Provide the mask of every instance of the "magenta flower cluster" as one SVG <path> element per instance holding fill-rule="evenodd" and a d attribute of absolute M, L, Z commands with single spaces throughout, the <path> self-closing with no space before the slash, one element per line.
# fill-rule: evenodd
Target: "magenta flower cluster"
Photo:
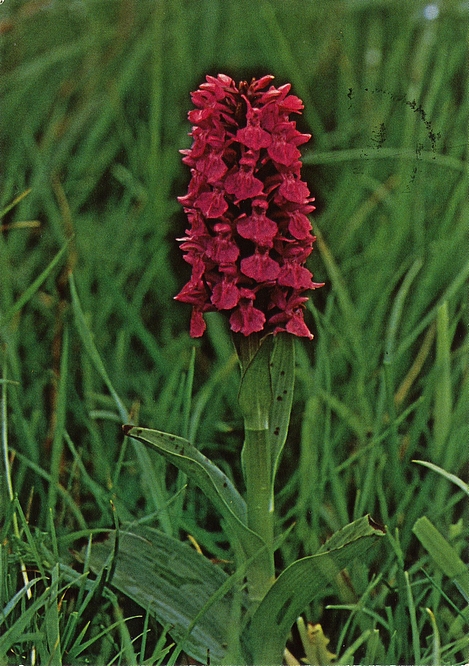
<path fill-rule="evenodd" d="M 312 274 L 304 265 L 313 248 L 314 239 L 308 215 L 314 208 L 308 187 L 300 175 L 301 164 L 298 146 L 310 140 L 310 135 L 300 133 L 289 117 L 291 113 L 301 113 L 303 105 L 299 98 L 289 94 L 290 83 L 275 89 L 270 75 L 237 85 L 229 76 L 220 74 L 216 77 L 207 76 L 205 82 L 191 96 L 196 108 L 187 114 L 192 126 L 192 148 L 183 151 L 183 162 L 190 167 L 192 176 L 187 195 L 179 198 L 191 225 L 181 243 L 185 259 L 192 267 L 191 279 L 175 298 L 193 306 L 190 331 L 192 337 L 200 337 L 206 328 L 203 313 L 216 310 L 228 313 L 231 330 L 247 336 L 255 332 L 275 333 L 285 331 L 298 336 L 313 338 L 303 319 L 305 292 L 323 285 L 312 282 Z"/>

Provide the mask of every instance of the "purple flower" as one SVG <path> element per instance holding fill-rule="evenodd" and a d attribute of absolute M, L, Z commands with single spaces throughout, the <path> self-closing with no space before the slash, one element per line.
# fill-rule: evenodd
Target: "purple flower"
<path fill-rule="evenodd" d="M 185 259 L 192 267 L 192 277 L 175 298 L 193 306 L 190 335 L 199 338 L 205 330 L 204 312 L 219 310 L 228 313 L 231 330 L 247 336 L 254 332 L 275 333 L 285 331 L 298 336 L 313 338 L 303 319 L 306 291 L 323 285 L 312 281 L 312 273 L 303 265 L 313 248 L 314 238 L 308 216 L 314 209 L 309 190 L 300 173 L 301 166 L 299 146 L 310 139 L 310 135 L 300 133 L 289 117 L 291 113 L 300 113 L 304 106 L 299 98 L 289 94 L 290 83 L 275 89 L 270 75 L 237 85 L 226 75 L 220 74 L 216 77 L 207 76 L 205 82 L 191 96 L 196 108 L 187 114 L 192 126 L 192 148 L 182 151 L 184 163 L 190 167 L 192 176 L 187 195 L 180 198 L 190 225 L 181 244 Z"/>

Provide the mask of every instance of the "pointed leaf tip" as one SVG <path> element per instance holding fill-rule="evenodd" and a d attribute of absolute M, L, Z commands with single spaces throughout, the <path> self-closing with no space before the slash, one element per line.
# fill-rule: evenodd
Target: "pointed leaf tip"
<path fill-rule="evenodd" d="M 382 534 L 386 534 L 386 527 L 377 522 L 369 515 L 367 516 L 370 527 L 377 531 L 384 533 Z"/>

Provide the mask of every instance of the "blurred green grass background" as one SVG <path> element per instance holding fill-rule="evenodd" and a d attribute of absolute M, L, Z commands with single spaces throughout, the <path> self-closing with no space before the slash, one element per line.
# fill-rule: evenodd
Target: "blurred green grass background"
<path fill-rule="evenodd" d="M 123 444 L 116 395 L 138 423 L 188 437 L 240 484 L 239 454 L 243 427 L 237 407 L 238 376 L 226 322 L 215 313 L 209 316 L 206 338 L 194 342 L 188 336 L 189 308 L 172 300 L 189 276 L 174 239 L 183 235 L 186 222 L 175 197 L 183 194 L 189 177 L 177 151 L 189 145 L 187 115 L 190 94 L 208 74 L 227 73 L 237 80 L 273 73 L 277 86 L 289 81 L 306 106 L 298 126 L 314 136 L 304 151 L 304 174 L 318 206 L 312 220 L 318 239 L 309 266 L 326 287 L 312 294 L 307 313 L 316 340 L 297 344 L 297 384 L 291 429 L 279 475 L 279 529 L 297 524 L 279 552 L 279 567 L 315 551 L 330 533 L 368 512 L 388 527 L 388 537 L 369 563 L 354 563 L 350 583 L 312 603 L 307 617 L 320 622 L 338 654 L 368 627 L 380 629 L 379 663 L 429 663 L 435 635 L 424 607 L 431 607 L 439 622 L 441 663 L 462 663 L 469 658 L 460 595 L 422 550 L 411 530 L 416 520 L 426 514 L 461 555 L 467 554 L 468 520 L 462 492 L 412 459 L 427 460 L 466 480 L 469 454 L 468 307 L 469 273 L 467 3 L 376 0 L 232 0 L 97 0 L 5 1 L 0 7 L 0 210 L 27 190 L 31 191 L 3 216 L 0 237 L 0 327 L 3 369 L 3 441 L 9 444 L 13 488 L 32 528 L 51 536 L 51 511 L 58 544 L 69 545 L 67 534 L 113 525 L 112 503 L 121 522 L 153 516 L 153 524 L 172 536 L 192 534 L 207 553 L 228 560 L 219 521 L 198 491 L 157 457 Z M 100 371 L 89 352 L 67 284 L 71 270 L 86 324 L 103 365 Z M 89 649 L 89 659 L 110 664 L 117 647 L 98 640 Z M 3 484 L 4 543 L 14 543 L 6 480 Z M 30 287 L 70 237 L 65 253 L 37 290 Z M 18 580 L 5 572 L 0 607 L 14 595 Z M 31 619 L 30 640 L 17 640 L 12 655 L 29 651 L 40 619 Z M 115 617 L 104 599 L 94 622 L 108 627 Z M 121 663 L 130 663 L 131 645 L 121 622 L 115 632 L 126 648 Z M 416 618 L 412 621 L 404 575 L 409 575 L 414 588 Z M 25 555 L 18 544 L 3 555 L 5 564 Z M 359 605 L 373 574 L 381 581 Z M 122 598 L 116 604 L 126 616 L 136 610 Z M 26 292 L 22 309 L 14 306 Z M 195 373 L 190 370 L 195 346 Z"/>

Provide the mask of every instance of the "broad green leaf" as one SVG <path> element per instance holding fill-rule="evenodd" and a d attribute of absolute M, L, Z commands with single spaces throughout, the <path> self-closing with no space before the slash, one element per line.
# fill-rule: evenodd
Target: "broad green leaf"
<path fill-rule="evenodd" d="M 243 417 L 246 429 L 255 430 L 263 430 L 269 427 L 269 416 L 272 400 L 272 392 L 270 372 L 270 361 L 273 341 L 270 335 L 264 338 L 257 350 L 244 370 L 242 375 L 238 397 L 239 406 Z"/>
<path fill-rule="evenodd" d="M 223 516 L 232 514 L 242 523 L 246 523 L 246 506 L 243 499 L 227 476 L 211 461 L 187 440 L 181 437 L 150 429 L 127 425 L 123 427 L 125 434 L 146 444 L 151 446 L 190 477 L 201 489 Z"/>
<path fill-rule="evenodd" d="M 469 572 L 466 565 L 460 558 L 453 547 L 448 542 L 426 516 L 423 516 L 414 523 L 413 532 L 430 555 L 438 567 L 443 573 L 454 581 L 463 596 L 469 603 Z"/>
<path fill-rule="evenodd" d="M 271 468 L 271 493 L 273 493 L 275 478 L 288 431 L 293 398 L 295 375 L 295 359 L 294 336 L 288 333 L 280 333 L 274 337 L 270 335 L 264 338 L 256 349 L 247 348 L 251 341 L 237 340 L 237 347 L 243 371 L 238 399 L 245 423 L 246 430 L 268 430 L 269 455 Z M 243 449 L 242 455 L 243 469 L 245 449 Z"/>
<path fill-rule="evenodd" d="M 217 593 L 228 580 L 228 575 L 220 568 L 189 546 L 152 528 L 144 526 L 134 526 L 131 531 L 120 531 L 117 552 L 112 564 L 114 571 L 111 584 L 147 610 L 163 625 L 171 625 L 170 634 L 175 641 L 184 640 L 184 650 L 194 658 L 203 663 L 206 658 L 208 649 L 215 663 L 219 663 L 225 653 L 229 627 L 231 607 L 231 594 L 220 599 Z M 98 574 L 113 558 L 115 546 L 115 531 L 111 531 L 106 542 L 93 544 L 90 556 L 90 568 Z"/>
<path fill-rule="evenodd" d="M 334 535 L 321 549 L 319 553 L 296 561 L 281 573 L 255 612 L 248 630 L 248 644 L 252 651 L 251 662 L 259 665 L 280 663 L 287 638 L 293 624 L 304 609 L 327 584 L 334 580 L 338 573 L 357 557 L 361 556 L 375 543 L 377 538 L 384 534 L 384 529 L 376 525 L 368 515 L 347 526 Z"/>
<path fill-rule="evenodd" d="M 264 541 L 246 526 L 247 516 L 245 502 L 228 477 L 212 462 L 187 440 L 177 436 L 154 430 L 126 425 L 122 427 L 125 434 L 155 449 L 197 484 L 225 520 L 227 535 L 231 541 L 240 546 L 244 553 L 245 559 L 258 555 L 257 559 L 252 566 L 266 567 L 267 563 L 263 559 L 267 557 Z"/>
<path fill-rule="evenodd" d="M 295 376 L 295 359 L 294 336 L 288 333 L 280 333 L 275 337 L 270 365 L 271 381 L 273 398 L 271 406 L 269 422 L 269 438 L 271 449 L 272 473 L 272 487 L 273 489 L 276 474 L 280 461 L 281 455 L 287 436 L 293 399 Z"/>
<path fill-rule="evenodd" d="M 386 532 L 385 528 L 373 520 L 370 515 L 367 515 L 345 526 L 334 533 L 319 549 L 316 554 L 327 552 L 339 549 L 351 543 L 364 537 L 380 535 L 378 536 L 383 536 Z"/>

